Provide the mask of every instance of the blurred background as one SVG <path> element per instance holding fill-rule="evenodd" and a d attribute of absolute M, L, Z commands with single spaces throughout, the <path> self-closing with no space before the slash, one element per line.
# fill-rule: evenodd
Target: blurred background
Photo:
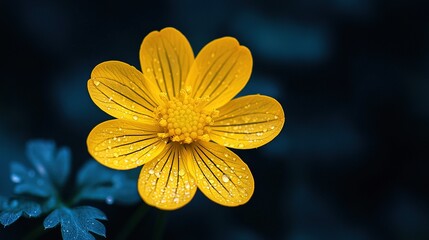
<path fill-rule="evenodd" d="M 94 66 L 106 60 L 121 60 L 139 68 L 138 52 L 142 40 L 149 32 L 171 26 L 180 30 L 189 40 L 196 54 L 209 41 L 227 35 L 235 37 L 252 51 L 254 67 L 251 79 L 241 95 L 259 93 L 276 97 L 285 109 L 287 121 L 281 134 L 268 145 L 251 151 L 236 151 L 249 166 L 255 178 L 256 190 L 250 202 L 238 208 L 228 208 L 217 205 L 198 193 L 191 203 L 179 210 L 165 213 L 151 208 L 133 232 L 130 239 L 151 239 L 161 231 L 164 239 L 282 239 L 301 240 L 324 239 L 429 239 L 429 139 L 429 7 L 424 1 L 376 0 L 336 0 L 236 1 L 228 0 L 206 1 L 106 1 L 1 0 L 0 5 L 0 20 L 2 47 L 0 97 L 0 195 L 10 194 L 9 161 L 26 161 L 24 151 L 26 140 L 39 138 L 56 140 L 58 146 L 70 146 L 73 157 L 72 183 L 78 169 L 90 158 L 86 148 L 86 137 L 94 125 L 111 118 L 93 104 L 87 92 L 86 83 Z M 102 204 L 97 206 L 107 214 L 107 239 L 114 239 L 139 205 L 123 206 Z M 22 232 L 41 225 L 43 218 L 20 220 L 9 227 L 0 229 L 0 239 L 20 239 Z M 60 232 L 58 228 L 46 232 L 41 239 L 60 239 Z"/>

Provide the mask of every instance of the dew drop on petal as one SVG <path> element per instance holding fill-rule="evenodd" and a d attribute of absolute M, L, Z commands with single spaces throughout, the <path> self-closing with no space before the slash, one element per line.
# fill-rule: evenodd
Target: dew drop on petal
<path fill-rule="evenodd" d="M 181 176 L 184 176 L 185 175 L 185 171 L 182 169 L 180 169 L 178 173 L 180 177 Z"/>
<path fill-rule="evenodd" d="M 226 183 L 230 181 L 229 180 L 228 176 L 224 174 L 222 177 L 222 181 Z"/>
<path fill-rule="evenodd" d="M 152 169 L 151 169 L 147 172 L 152 175 L 153 173 L 154 175 L 154 170 Z"/>
<path fill-rule="evenodd" d="M 95 86 L 97 86 L 101 83 L 100 82 L 95 80 L 93 81 Z"/>
<path fill-rule="evenodd" d="M 134 115 L 133 118 L 134 120 L 138 120 L 138 116 Z"/>

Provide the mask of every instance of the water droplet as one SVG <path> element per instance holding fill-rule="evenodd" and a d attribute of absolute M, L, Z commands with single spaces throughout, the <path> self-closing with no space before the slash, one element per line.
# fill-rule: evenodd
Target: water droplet
<path fill-rule="evenodd" d="M 154 170 L 152 169 L 151 169 L 147 172 L 152 175 L 153 173 L 154 175 Z"/>
<path fill-rule="evenodd" d="M 12 182 L 17 183 L 21 182 L 22 178 L 21 180 L 21 177 L 15 174 L 12 174 L 10 177 Z"/>
<path fill-rule="evenodd" d="M 95 86 L 97 86 L 101 83 L 100 82 L 95 80 L 93 81 Z"/>
<path fill-rule="evenodd" d="M 105 201 L 108 205 L 112 205 L 114 202 L 114 198 L 111 196 L 107 196 L 105 200 Z"/>
<path fill-rule="evenodd" d="M 160 178 L 161 175 L 160 172 L 156 172 L 155 175 L 157 178 Z"/>
<path fill-rule="evenodd" d="M 134 120 L 138 120 L 138 116 L 134 115 L 133 118 Z"/>
<path fill-rule="evenodd" d="M 244 146 L 245 145 L 241 143 L 237 146 L 240 148 L 243 148 Z"/>
<path fill-rule="evenodd" d="M 179 198 L 177 197 L 176 197 L 173 199 L 174 203 L 178 203 L 179 202 Z"/>
<path fill-rule="evenodd" d="M 180 177 L 181 176 L 184 176 L 185 175 L 185 171 L 182 169 L 180 169 L 178 173 Z"/>
<path fill-rule="evenodd" d="M 224 174 L 222 177 L 222 181 L 226 183 L 230 181 L 229 180 L 228 176 Z"/>

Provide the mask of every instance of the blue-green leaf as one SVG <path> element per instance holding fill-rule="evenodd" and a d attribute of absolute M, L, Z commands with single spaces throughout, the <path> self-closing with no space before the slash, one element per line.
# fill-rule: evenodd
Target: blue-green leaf
<path fill-rule="evenodd" d="M 11 172 L 10 178 L 15 185 L 14 190 L 14 194 L 27 194 L 39 197 L 48 197 L 54 194 L 55 189 L 54 191 L 53 187 L 49 181 L 41 176 L 33 170 L 29 169 L 22 164 L 17 162 L 12 162 L 10 166 Z"/>
<path fill-rule="evenodd" d="M 90 232 L 94 233 L 101 236 L 106 237 L 104 225 L 97 220 L 108 220 L 104 213 L 100 210 L 96 208 L 89 206 L 82 206 L 71 209 L 66 207 L 61 207 L 55 210 L 49 215 L 45 219 L 43 223 L 45 229 L 49 228 L 53 228 L 59 224 L 61 225 L 61 231 L 63 240 L 95 240 L 94 236 L 89 233 Z"/>
<path fill-rule="evenodd" d="M 77 178 L 77 185 L 80 190 L 80 199 L 97 200 L 102 200 L 109 204 L 113 204 L 115 202 L 121 204 L 133 204 L 139 202 L 140 198 L 137 191 L 135 177 L 131 177 L 129 176 L 135 172 L 133 170 L 129 171 L 115 171 L 107 168 L 94 161 L 88 161 L 79 172 Z"/>
<path fill-rule="evenodd" d="M 2 197 L 0 199 L 0 223 L 5 226 L 7 226 L 13 223 L 17 220 L 22 216 L 29 217 L 38 217 L 41 213 L 41 206 L 37 203 L 32 201 L 21 199 L 11 199 L 9 200 Z"/>
<path fill-rule="evenodd" d="M 27 156 L 39 174 L 43 177 L 49 179 L 57 186 L 63 186 L 69 174 L 70 168 L 71 154 L 68 148 L 64 147 L 57 149 L 54 141 L 44 140 L 32 140 L 27 143 L 26 150 Z"/>

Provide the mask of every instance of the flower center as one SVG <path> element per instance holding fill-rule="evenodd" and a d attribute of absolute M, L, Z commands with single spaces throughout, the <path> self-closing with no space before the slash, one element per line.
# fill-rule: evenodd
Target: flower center
<path fill-rule="evenodd" d="M 155 114 L 161 127 L 163 127 L 164 132 L 158 134 L 159 137 L 165 138 L 169 137 L 171 141 L 179 142 L 188 144 L 198 140 L 209 141 L 210 125 L 213 125 L 213 117 L 215 117 L 219 114 L 217 110 L 209 111 L 202 109 L 201 104 L 205 99 L 198 98 L 194 99 L 189 97 L 190 89 L 182 89 L 178 98 L 174 97 L 169 100 L 164 92 L 161 96 L 165 104 L 157 107 L 155 111 Z"/>

